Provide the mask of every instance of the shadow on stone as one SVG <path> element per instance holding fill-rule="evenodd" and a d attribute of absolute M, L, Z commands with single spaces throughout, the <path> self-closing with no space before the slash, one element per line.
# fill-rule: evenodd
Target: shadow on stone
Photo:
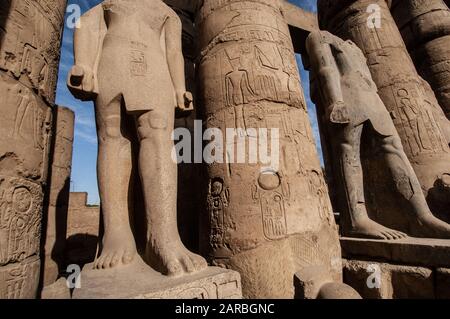
<path fill-rule="evenodd" d="M 55 108 L 53 112 L 53 118 L 52 123 L 53 131 L 49 154 L 49 161 L 48 179 L 50 186 L 46 191 L 44 201 L 44 210 L 42 222 L 41 245 L 41 249 L 40 256 L 41 260 L 40 277 L 40 291 L 43 286 L 53 283 L 56 278 L 63 270 L 65 245 L 67 233 L 68 210 L 70 190 L 70 178 L 71 156 L 70 159 L 58 154 L 66 151 L 64 143 L 60 143 L 64 138 L 63 134 L 68 133 L 69 137 L 73 135 L 73 113 L 63 108 Z M 61 169 L 61 165 L 67 165 L 66 169 Z M 47 257 L 49 251 L 50 259 Z"/>
<path fill-rule="evenodd" d="M 3 41 L 4 36 L 6 32 L 5 28 L 6 24 L 8 18 L 11 5 L 11 4 L 10 0 L 5 0 L 7 1 L 2 1 L 2 3 L 0 5 L 0 47 L 2 47 Z"/>
<path fill-rule="evenodd" d="M 85 264 L 93 262 L 95 259 L 97 249 L 98 237 L 93 235 L 85 234 L 76 234 L 69 237 L 66 242 L 66 250 L 65 259 L 67 265 L 74 264 L 79 265 L 81 269 Z"/>
<path fill-rule="evenodd" d="M 445 208 L 450 206 L 450 175 L 446 173 L 443 177 L 436 180 L 433 186 L 428 192 L 427 200 L 430 204 L 430 208 L 435 215 L 439 218 L 450 224 L 450 215 L 446 212 Z"/>

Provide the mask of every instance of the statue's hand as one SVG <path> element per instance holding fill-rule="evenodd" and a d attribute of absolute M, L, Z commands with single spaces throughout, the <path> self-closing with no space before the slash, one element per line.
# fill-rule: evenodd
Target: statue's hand
<path fill-rule="evenodd" d="M 82 66 L 74 65 L 71 70 L 68 77 L 68 87 L 71 92 L 77 99 L 84 100 L 91 100 L 95 99 L 96 94 L 95 89 L 95 84 L 94 75 L 92 71 Z"/>
<path fill-rule="evenodd" d="M 349 111 L 347 107 L 343 101 L 338 101 L 340 102 L 333 103 L 328 109 L 328 117 L 331 122 L 337 124 L 349 124 L 350 122 L 350 116 Z"/>
<path fill-rule="evenodd" d="M 177 117 L 184 117 L 189 116 L 190 113 L 194 110 L 193 101 L 193 97 L 191 92 L 187 92 L 181 93 L 181 92 L 176 94 L 176 102 L 177 100 L 176 113 Z"/>

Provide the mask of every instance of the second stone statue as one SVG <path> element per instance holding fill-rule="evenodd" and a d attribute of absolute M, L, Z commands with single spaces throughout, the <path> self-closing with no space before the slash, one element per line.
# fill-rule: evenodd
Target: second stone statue
<path fill-rule="evenodd" d="M 324 124 L 323 135 L 331 137 L 332 153 L 336 160 L 333 164 L 335 178 L 340 184 L 337 188 L 340 193 L 339 210 L 343 213 L 341 227 L 342 232 L 345 236 L 392 240 L 407 237 L 404 233 L 385 227 L 369 218 L 366 206 L 365 192 L 378 195 L 377 185 L 372 184 L 364 185 L 363 167 L 361 161 L 361 141 L 366 137 L 365 143 L 379 147 L 383 155 L 400 200 L 404 199 L 408 206 L 411 218 L 417 229 L 414 235 L 429 238 L 450 238 L 450 225 L 434 217 L 428 206 L 419 182 L 412 166 L 406 155 L 399 136 L 389 113 L 379 95 L 362 51 L 351 41 L 345 41 L 325 31 L 316 31 L 309 36 L 306 44 L 309 56 L 309 62 L 312 73 L 311 97 L 320 107 Z"/>

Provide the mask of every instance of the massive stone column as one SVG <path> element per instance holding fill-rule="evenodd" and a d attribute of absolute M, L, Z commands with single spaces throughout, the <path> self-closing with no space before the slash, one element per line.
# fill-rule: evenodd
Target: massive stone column
<path fill-rule="evenodd" d="M 431 85 L 441 106 L 450 120 L 450 11 L 443 0 L 407 0 L 405 1 L 393 1 L 391 10 L 394 18 L 400 30 L 406 45 L 421 76 L 427 80 Z"/>
<path fill-rule="evenodd" d="M 48 187 L 44 219 L 45 233 L 45 245 L 44 247 L 45 255 L 42 267 L 43 269 L 42 285 L 47 286 L 55 282 L 64 264 L 64 252 L 67 230 L 67 221 L 70 190 L 70 180 L 72 161 L 72 154 L 74 131 L 74 113 L 70 109 L 63 107 L 57 107 L 55 111 L 53 145 L 51 149 L 50 156 L 51 165 L 49 173 L 49 187 Z"/>
<path fill-rule="evenodd" d="M 208 182 L 207 207 L 201 243 L 203 250 L 215 264 L 239 271 L 242 277 L 244 296 L 248 298 L 292 298 L 295 294 L 293 275 L 311 268 L 322 269 L 334 280 L 341 280 L 341 261 L 337 231 L 307 112 L 288 27 L 283 17 L 280 2 L 272 0 L 205 0 L 198 16 L 199 42 L 201 53 L 199 59 L 199 105 L 205 115 L 206 128 L 219 128 L 225 137 L 226 128 L 241 129 L 235 136 L 227 136 L 228 141 L 223 153 L 218 148 L 216 156 L 226 158 L 222 164 L 219 160 L 207 166 Z M 264 165 L 260 163 L 251 163 L 249 150 L 245 152 L 245 160 L 238 164 L 236 150 L 239 144 L 249 146 L 262 140 L 260 134 L 265 127 L 271 136 L 278 128 L 279 136 L 279 168 L 272 172 L 263 172 Z M 270 152 L 274 155 L 277 148 L 272 146 Z M 267 151 L 263 144 L 259 151 Z"/>
<path fill-rule="evenodd" d="M 37 292 L 40 265 L 39 256 L 43 195 L 43 188 L 46 184 L 47 177 L 49 140 L 52 124 L 52 104 L 54 100 L 60 51 L 60 39 L 66 0 L 5 0 L 0 2 L 0 95 L 2 99 L 0 121 L 0 286 L 0 298 L 34 298 Z"/>
<path fill-rule="evenodd" d="M 379 94 L 391 115 L 402 141 L 406 153 L 412 164 L 430 204 L 436 214 L 442 217 L 447 214 L 448 221 L 448 207 L 444 200 L 448 197 L 450 165 L 450 151 L 436 112 L 440 108 L 432 103 L 436 99 L 430 98 L 430 94 L 417 72 L 404 43 L 386 2 L 382 0 L 348 0 L 344 1 L 318 0 L 319 22 L 322 28 L 326 29 L 344 39 L 349 39 L 356 43 L 363 51 L 367 59 L 372 76 L 379 90 Z M 392 216 L 384 203 L 380 203 L 375 213 L 380 216 L 387 216 L 386 224 L 402 230 L 406 227 L 403 220 L 392 221 Z M 386 181 L 383 176 L 388 173 L 377 168 L 372 170 L 372 185 L 382 185 Z M 370 20 L 374 17 L 367 8 L 376 4 L 380 10 L 381 25 L 377 27 L 376 21 Z M 386 196 L 392 196 L 386 187 L 378 190 L 386 192 Z"/>

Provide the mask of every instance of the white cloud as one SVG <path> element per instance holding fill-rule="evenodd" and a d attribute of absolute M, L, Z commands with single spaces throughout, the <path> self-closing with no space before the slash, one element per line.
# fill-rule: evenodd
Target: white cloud
<path fill-rule="evenodd" d="M 97 136 L 94 134 L 88 133 L 81 130 L 76 130 L 75 134 L 75 138 L 78 137 L 82 139 L 90 144 L 95 145 L 97 145 Z"/>

